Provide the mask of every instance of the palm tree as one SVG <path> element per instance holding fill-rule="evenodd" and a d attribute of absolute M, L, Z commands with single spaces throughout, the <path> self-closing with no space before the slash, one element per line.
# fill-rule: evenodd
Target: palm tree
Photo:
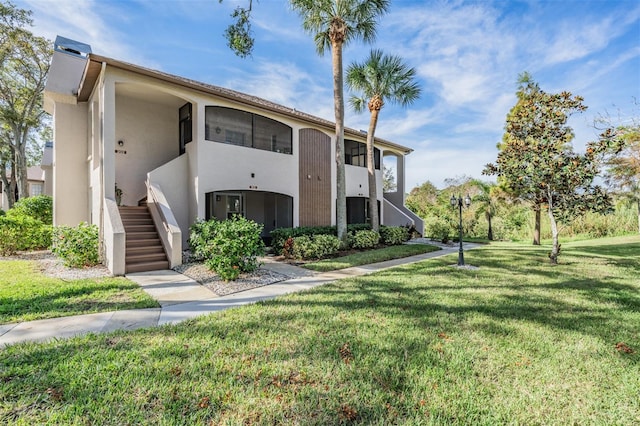
<path fill-rule="evenodd" d="M 414 78 L 416 73 L 415 69 L 407 66 L 399 56 L 386 55 L 380 50 L 372 50 L 368 59 L 361 63 L 355 63 L 349 66 L 347 72 L 347 84 L 351 90 L 358 92 L 361 96 L 351 96 L 350 103 L 356 112 L 362 112 L 367 105 L 370 113 L 370 122 L 367 137 L 367 162 L 369 190 L 369 210 L 372 229 L 377 232 L 379 228 L 379 223 L 377 193 L 374 158 L 374 146 L 375 132 L 380 111 L 386 102 L 397 103 L 404 107 L 412 103 L 419 97 L 420 89 Z"/>
<path fill-rule="evenodd" d="M 387 11 L 389 0 L 291 0 L 291 6 L 302 17 L 304 30 L 313 35 L 318 53 L 322 56 L 327 48 L 331 49 L 332 59 L 335 122 L 336 128 L 336 154 L 337 176 L 336 180 L 337 198 L 336 212 L 337 232 L 339 238 L 345 242 L 347 234 L 345 167 L 344 166 L 344 109 L 342 47 L 353 40 L 360 39 L 366 42 L 371 42 L 375 37 L 377 19 Z"/>
<path fill-rule="evenodd" d="M 479 190 L 479 193 L 473 197 L 473 202 L 477 207 L 475 215 L 477 219 L 483 212 L 488 224 L 488 230 L 487 239 L 493 241 L 494 238 L 492 224 L 492 219 L 496 216 L 497 210 L 497 204 L 499 201 L 501 189 L 496 184 L 480 181 L 482 180 L 474 179 L 470 182 Z"/>

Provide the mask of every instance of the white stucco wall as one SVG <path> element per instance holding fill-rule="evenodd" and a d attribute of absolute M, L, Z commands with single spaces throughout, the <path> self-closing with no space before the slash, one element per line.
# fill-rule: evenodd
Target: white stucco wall
<path fill-rule="evenodd" d="M 53 190 L 54 206 L 53 213 L 55 225 L 65 225 L 74 226 L 83 221 L 90 221 L 88 197 L 89 187 L 87 152 L 87 103 L 73 104 L 55 103 L 54 108 L 55 117 L 54 126 Z"/>
<path fill-rule="evenodd" d="M 199 203 L 204 204 L 204 195 L 209 192 L 227 190 L 249 190 L 275 192 L 298 198 L 298 159 L 297 155 L 284 154 L 215 142 L 207 141 L 200 141 L 198 148 L 198 159 Z"/>
<path fill-rule="evenodd" d="M 368 175 L 367 168 L 358 166 L 346 165 L 345 167 L 346 181 L 346 191 L 347 197 L 363 197 L 368 198 L 369 194 L 368 185 Z M 383 196 L 382 173 L 380 170 L 375 170 L 376 180 L 376 191 L 378 199 L 381 200 Z"/>

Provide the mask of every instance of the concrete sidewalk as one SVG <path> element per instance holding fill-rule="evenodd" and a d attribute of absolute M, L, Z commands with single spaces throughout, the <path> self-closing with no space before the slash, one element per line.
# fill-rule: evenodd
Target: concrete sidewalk
<path fill-rule="evenodd" d="M 32 321 L 20 323 L 0 325 L 0 348 L 15 343 L 31 341 L 44 341 L 91 333 L 99 333 L 117 330 L 133 330 L 139 328 L 180 322 L 195 317 L 312 288 L 345 278 L 364 275 L 393 267 L 412 263 L 457 252 L 458 246 L 443 246 L 442 250 L 404 258 L 324 273 L 316 273 L 290 265 L 279 263 L 265 263 L 262 267 L 296 278 L 220 297 L 195 281 L 174 271 L 167 270 L 130 274 L 126 277 L 138 284 L 160 303 L 161 308 L 126 310 Z M 464 243 L 465 250 L 477 247 L 479 244 Z"/>

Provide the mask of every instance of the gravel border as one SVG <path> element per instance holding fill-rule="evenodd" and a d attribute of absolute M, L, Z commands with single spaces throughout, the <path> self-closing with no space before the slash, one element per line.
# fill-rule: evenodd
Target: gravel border
<path fill-rule="evenodd" d="M 97 265 L 92 267 L 78 268 L 70 268 L 65 266 L 61 259 L 52 254 L 50 250 L 41 250 L 43 251 L 20 252 L 12 256 L 0 257 L 0 260 L 24 260 L 36 262 L 39 270 L 46 276 L 65 280 L 90 279 L 108 277 L 112 276 L 108 269 L 103 265 Z"/>
<path fill-rule="evenodd" d="M 205 264 L 198 262 L 190 262 L 174 267 L 173 270 L 190 278 L 205 286 L 219 296 L 223 296 L 260 287 L 279 282 L 289 279 L 290 277 L 276 272 L 261 268 L 251 273 L 242 273 L 236 281 L 224 281 L 214 272 L 208 269 Z"/>

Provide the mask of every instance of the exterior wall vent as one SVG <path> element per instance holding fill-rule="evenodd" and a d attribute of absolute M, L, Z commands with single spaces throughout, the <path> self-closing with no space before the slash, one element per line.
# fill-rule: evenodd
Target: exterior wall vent
<path fill-rule="evenodd" d="M 86 58 L 88 54 L 92 53 L 90 45 L 72 40 L 61 36 L 57 36 L 55 41 L 54 46 L 55 51 L 71 55 L 82 58 Z"/>

